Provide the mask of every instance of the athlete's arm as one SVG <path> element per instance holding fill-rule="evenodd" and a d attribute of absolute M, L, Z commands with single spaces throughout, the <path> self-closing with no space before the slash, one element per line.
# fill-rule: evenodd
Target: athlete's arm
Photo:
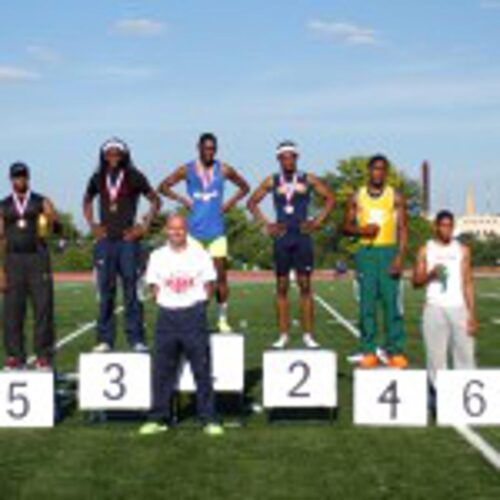
<path fill-rule="evenodd" d="M 462 266 L 462 277 L 464 281 L 463 286 L 468 315 L 467 330 L 470 335 L 475 335 L 479 327 L 476 315 L 475 293 L 475 289 L 473 277 L 471 251 L 469 247 L 463 245 L 462 248 L 463 253 Z"/>
<path fill-rule="evenodd" d="M 312 174 L 308 174 L 307 180 L 312 187 L 315 193 L 325 200 L 325 205 L 321 211 L 312 221 L 308 221 L 305 225 L 305 229 L 308 231 L 314 231 L 320 228 L 335 207 L 335 198 L 334 194 L 325 183 Z"/>
<path fill-rule="evenodd" d="M 223 207 L 223 213 L 227 212 L 237 205 L 243 198 L 245 198 L 250 191 L 249 183 L 232 167 L 223 163 L 222 169 L 224 177 L 230 181 L 239 188 L 235 195 L 226 202 Z"/>
<path fill-rule="evenodd" d="M 369 224 L 362 227 L 358 225 L 357 220 L 358 207 L 356 194 L 350 196 L 347 202 L 344 215 L 344 219 L 342 229 L 343 233 L 347 236 L 355 237 L 376 238 L 379 231 L 379 226 L 375 224 Z"/>
<path fill-rule="evenodd" d="M 427 268 L 426 247 L 424 246 L 419 249 L 413 271 L 413 277 L 412 281 L 415 288 L 425 287 L 430 281 L 428 275 Z"/>
<path fill-rule="evenodd" d="M 159 213 L 161 208 L 161 202 L 160 198 L 155 190 L 151 189 L 145 196 L 149 202 L 150 206 L 148 211 L 143 219 L 143 224 L 145 232 L 148 231 L 152 223 Z"/>
<path fill-rule="evenodd" d="M 151 224 L 158 214 L 161 206 L 161 202 L 157 193 L 152 188 L 144 195 L 150 204 L 149 210 L 143 218 L 142 224 L 136 224 L 124 231 L 123 236 L 126 241 L 137 241 L 143 238 L 147 233 Z"/>
<path fill-rule="evenodd" d="M 397 213 L 397 218 L 398 224 L 397 228 L 398 246 L 398 252 L 391 266 L 390 271 L 391 274 L 397 276 L 403 272 L 404 268 L 404 261 L 408 244 L 408 215 L 406 199 L 400 192 L 396 192 L 395 209 Z"/>
<path fill-rule="evenodd" d="M 60 222 L 58 214 L 52 201 L 48 198 L 44 198 L 43 203 L 43 215 L 47 218 L 48 224 L 52 229 L 55 234 L 62 234 L 62 226 Z"/>
<path fill-rule="evenodd" d="M 427 264 L 427 249 L 425 245 L 419 249 L 413 271 L 413 276 L 412 280 L 413 284 L 416 288 L 424 287 L 428 285 L 433 281 L 439 279 L 439 270 L 440 266 L 438 264 L 433 268 L 429 270 Z"/>
<path fill-rule="evenodd" d="M 285 228 L 280 224 L 274 224 L 264 215 L 259 206 L 268 194 L 273 189 L 273 177 L 267 177 L 253 193 L 250 198 L 247 204 L 247 208 L 258 222 L 266 229 L 269 234 L 278 236 L 278 235 L 282 234 Z"/>
<path fill-rule="evenodd" d="M 95 222 L 94 213 L 94 205 L 93 207 L 94 200 L 98 193 L 97 179 L 94 175 L 90 181 L 83 199 L 83 211 L 84 217 L 95 239 L 99 240 L 104 238 L 107 234 L 106 228 L 102 225 Z"/>
<path fill-rule="evenodd" d="M 166 197 L 181 204 L 188 209 L 188 210 L 192 208 L 192 200 L 188 197 L 174 191 L 172 188 L 179 183 L 185 180 L 187 176 L 187 165 L 182 165 L 176 169 L 173 173 L 166 177 L 161 183 L 158 189 L 159 192 Z"/>

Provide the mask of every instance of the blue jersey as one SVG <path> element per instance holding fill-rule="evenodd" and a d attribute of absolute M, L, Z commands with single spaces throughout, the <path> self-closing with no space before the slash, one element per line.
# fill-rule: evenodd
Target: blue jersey
<path fill-rule="evenodd" d="M 297 172 L 295 180 L 290 183 L 284 183 L 282 179 L 282 174 L 275 174 L 273 177 L 273 196 L 277 222 L 285 225 L 288 232 L 299 232 L 301 224 L 308 220 L 308 213 L 311 200 L 311 187 L 308 181 L 306 173 Z M 292 186 L 295 188 L 292 193 Z M 290 191 L 287 195 L 288 188 Z"/>
<path fill-rule="evenodd" d="M 225 231 L 224 217 L 222 212 L 224 195 L 224 189 L 225 179 L 222 172 L 222 165 L 219 161 L 215 161 L 212 168 L 212 174 L 211 178 L 204 178 L 197 170 L 197 161 L 193 161 L 187 164 L 187 192 L 193 203 L 188 219 L 189 233 L 195 238 L 204 241 L 209 241 L 224 235 Z"/>

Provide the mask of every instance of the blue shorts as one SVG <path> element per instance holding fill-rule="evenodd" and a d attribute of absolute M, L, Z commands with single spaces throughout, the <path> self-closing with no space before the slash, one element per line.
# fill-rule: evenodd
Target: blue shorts
<path fill-rule="evenodd" d="M 314 267 L 314 256 L 312 239 L 310 235 L 299 233 L 288 233 L 280 237 L 274 239 L 274 249 L 275 271 L 278 276 L 287 276 L 293 270 L 299 274 L 308 274 L 312 272 Z"/>

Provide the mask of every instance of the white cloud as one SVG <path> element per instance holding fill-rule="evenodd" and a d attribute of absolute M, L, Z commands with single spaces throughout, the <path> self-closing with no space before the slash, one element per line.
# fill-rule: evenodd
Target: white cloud
<path fill-rule="evenodd" d="M 480 3 L 480 7 L 484 9 L 500 9 L 500 0 L 482 0 Z"/>
<path fill-rule="evenodd" d="M 327 22 L 319 20 L 310 20 L 307 25 L 308 29 L 315 35 L 320 38 L 338 43 L 341 43 L 351 45 L 374 45 L 379 43 L 377 33 L 373 28 L 361 27 L 353 24 L 341 22 Z"/>
<path fill-rule="evenodd" d="M 41 75 L 35 72 L 18 67 L 6 66 L 0 66 L 0 83 L 13 83 L 29 81 L 38 80 Z"/>
<path fill-rule="evenodd" d="M 45 46 L 39 45 L 30 45 L 26 47 L 26 52 L 33 58 L 41 62 L 46 63 L 51 63 L 51 64 L 59 62 L 61 59 L 60 55 L 53 50 Z"/>
<path fill-rule="evenodd" d="M 165 27 L 164 23 L 155 20 L 144 18 L 137 18 L 133 19 L 125 19 L 115 22 L 112 27 L 112 31 L 125 36 L 138 37 L 153 37 L 162 35 L 165 31 Z"/>

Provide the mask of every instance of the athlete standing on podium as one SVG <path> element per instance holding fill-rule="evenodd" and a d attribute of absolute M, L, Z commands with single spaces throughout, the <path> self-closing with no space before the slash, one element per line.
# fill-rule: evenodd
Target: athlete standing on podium
<path fill-rule="evenodd" d="M 360 293 L 361 358 L 359 364 L 362 368 L 374 368 L 380 363 L 377 354 L 377 307 L 380 300 L 383 306 L 386 334 L 385 350 L 388 355 L 388 366 L 396 368 L 407 368 L 408 361 L 404 353 L 405 337 L 400 291 L 400 286 L 408 237 L 406 200 L 402 194 L 388 184 L 389 160 L 380 154 L 371 158 L 368 165 L 368 182 L 353 195 L 347 203 L 344 224 L 344 234 L 360 238 L 360 247 L 355 257 L 355 261 Z"/>
<path fill-rule="evenodd" d="M 431 384 L 435 388 L 437 372 L 448 368 L 448 357 L 452 357 L 453 369 L 475 369 L 475 336 L 479 326 L 476 314 L 475 295 L 471 261 L 471 249 L 453 238 L 455 223 L 454 214 L 448 211 L 442 211 L 437 214 L 434 224 L 435 237 L 420 248 L 414 270 L 413 282 L 416 287 L 426 287 L 426 298 L 423 317 L 423 335 L 427 358 L 427 367 Z"/>
<path fill-rule="evenodd" d="M 160 207 L 159 197 L 146 178 L 133 164 L 128 146 L 120 139 L 111 139 L 101 147 L 99 167 L 90 180 L 84 197 L 83 208 L 85 218 L 96 240 L 94 254 L 100 305 L 97 329 L 98 343 L 95 348 L 94 352 L 107 352 L 113 349 L 115 341 L 115 304 L 117 289 L 117 280 L 119 276 L 123 284 L 127 338 L 130 347 L 137 352 L 144 352 L 148 350 L 145 344 L 142 306 L 138 297 L 138 283 L 142 267 L 140 241 L 147 232 Z M 146 197 L 150 204 L 150 208 L 141 225 L 136 223 L 136 217 L 140 196 Z M 99 200 L 100 223 L 96 223 L 94 216 L 93 201 L 97 196 Z"/>
<path fill-rule="evenodd" d="M 218 304 L 218 330 L 223 333 L 228 333 L 232 330 L 228 321 L 228 305 L 229 291 L 227 275 L 228 242 L 225 233 L 224 215 L 249 193 L 250 189 L 245 179 L 232 167 L 216 159 L 218 143 L 217 138 L 212 133 L 205 133 L 200 138 L 198 144 L 199 158 L 181 166 L 163 181 L 159 188 L 160 193 L 171 199 L 180 203 L 189 210 L 188 224 L 190 236 L 202 244 L 212 257 L 217 271 L 216 296 Z M 238 189 L 234 196 L 224 203 L 225 181 L 230 180 Z M 187 184 L 187 196 L 179 194 L 171 188 L 184 180 Z"/>
<path fill-rule="evenodd" d="M 300 292 L 301 312 L 304 345 L 309 348 L 316 348 L 320 346 L 313 337 L 314 315 L 314 301 L 312 293 L 311 278 L 314 263 L 313 244 L 311 234 L 319 229 L 333 209 L 335 204 L 334 196 L 327 186 L 312 174 L 299 171 L 297 165 L 299 154 L 296 146 L 293 142 L 285 141 L 278 146 L 276 153 L 281 172 L 267 178 L 253 194 L 248 203 L 248 209 L 274 239 L 274 255 L 277 280 L 277 306 L 279 329 L 279 339 L 272 346 L 279 349 L 285 348 L 289 344 L 290 325 L 288 297 L 291 271 L 295 271 Z M 259 208 L 260 203 L 272 192 L 277 219 L 276 223 L 271 223 Z M 312 191 L 325 200 L 325 206 L 313 220 L 307 219 L 312 196 Z"/>
<path fill-rule="evenodd" d="M 54 318 L 53 281 L 49 251 L 46 240 L 51 228 L 56 232 L 61 228 L 52 202 L 47 198 L 30 190 L 30 169 L 23 163 L 14 163 L 9 170 L 12 184 L 12 194 L 0 202 L 0 236 L 2 251 L 5 255 L 5 261 L 0 272 L 1 289 L 5 292 L 4 313 L 4 337 L 7 359 L 5 365 L 5 369 L 19 369 L 24 367 L 26 360 L 26 350 L 24 334 L 24 325 L 28 298 L 32 301 L 34 313 L 34 345 L 36 357 L 35 368 L 40 369 L 50 368 L 54 351 Z"/>

